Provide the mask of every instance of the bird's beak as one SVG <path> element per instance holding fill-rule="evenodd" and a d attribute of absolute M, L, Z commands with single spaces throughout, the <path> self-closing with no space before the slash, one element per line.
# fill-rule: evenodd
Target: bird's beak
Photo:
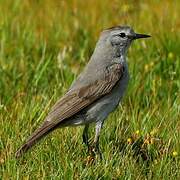
<path fill-rule="evenodd" d="M 142 34 L 135 33 L 133 36 L 133 39 L 146 38 L 152 37 L 150 35 Z"/>

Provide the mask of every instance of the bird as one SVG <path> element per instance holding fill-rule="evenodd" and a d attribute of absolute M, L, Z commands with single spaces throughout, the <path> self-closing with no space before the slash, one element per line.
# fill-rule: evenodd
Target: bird
<path fill-rule="evenodd" d="M 73 82 L 67 91 L 52 107 L 43 122 L 16 152 L 15 154 L 16 158 L 20 157 L 43 137 L 58 128 L 61 128 L 69 126 L 84 126 L 82 137 L 83 142 L 88 148 L 93 147 L 94 152 L 100 153 L 99 142 L 100 133 L 104 123 L 110 113 L 114 111 L 118 107 L 125 92 L 129 81 L 129 75 L 127 59 L 127 51 L 134 40 L 138 39 L 151 37 L 150 35 L 135 33 L 133 29 L 129 26 L 122 26 L 118 25 L 103 30 L 100 34 L 100 36 L 96 44 L 95 49 L 89 61 L 82 72 L 77 77 Z M 93 141 L 90 146 L 88 132 L 89 125 L 93 123 L 95 124 L 95 136 Z"/>

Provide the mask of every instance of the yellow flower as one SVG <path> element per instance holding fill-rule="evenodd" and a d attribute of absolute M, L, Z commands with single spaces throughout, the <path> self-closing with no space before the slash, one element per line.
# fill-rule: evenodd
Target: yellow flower
<path fill-rule="evenodd" d="M 171 52 L 168 53 L 168 58 L 171 59 L 175 58 L 174 57 L 174 54 Z"/>
<path fill-rule="evenodd" d="M 127 141 L 128 144 L 132 144 L 132 138 L 128 138 Z"/>
<path fill-rule="evenodd" d="M 140 134 L 140 131 L 138 130 L 137 129 L 135 133 L 138 135 Z"/>
<path fill-rule="evenodd" d="M 179 154 L 177 153 L 179 152 L 175 151 L 171 154 L 175 157 Z"/>

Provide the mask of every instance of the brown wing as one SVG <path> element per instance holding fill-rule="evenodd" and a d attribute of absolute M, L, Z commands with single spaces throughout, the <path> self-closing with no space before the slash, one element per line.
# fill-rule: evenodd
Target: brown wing
<path fill-rule="evenodd" d="M 109 93 L 118 81 L 119 81 L 123 74 L 123 65 L 119 64 L 114 64 L 108 68 L 107 69 L 105 75 L 103 79 L 97 80 L 93 83 L 83 87 L 77 90 L 67 92 L 52 108 L 52 109 L 45 120 L 49 121 L 54 124 L 57 124 L 62 121 L 72 116 L 92 103 L 96 100 Z"/>

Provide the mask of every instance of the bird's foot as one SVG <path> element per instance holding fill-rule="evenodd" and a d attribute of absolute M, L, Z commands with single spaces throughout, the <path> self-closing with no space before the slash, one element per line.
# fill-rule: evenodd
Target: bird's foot
<path fill-rule="evenodd" d="M 97 161 L 99 157 L 101 161 L 102 159 L 102 155 L 100 149 L 95 146 L 89 146 L 88 149 L 88 155 L 85 161 L 86 163 L 86 165 L 91 165 L 97 162 Z"/>
<path fill-rule="evenodd" d="M 102 154 L 99 147 L 97 145 L 93 145 L 88 147 L 88 152 L 89 156 L 95 158 L 96 160 L 99 156 L 100 160 L 102 160 Z"/>

